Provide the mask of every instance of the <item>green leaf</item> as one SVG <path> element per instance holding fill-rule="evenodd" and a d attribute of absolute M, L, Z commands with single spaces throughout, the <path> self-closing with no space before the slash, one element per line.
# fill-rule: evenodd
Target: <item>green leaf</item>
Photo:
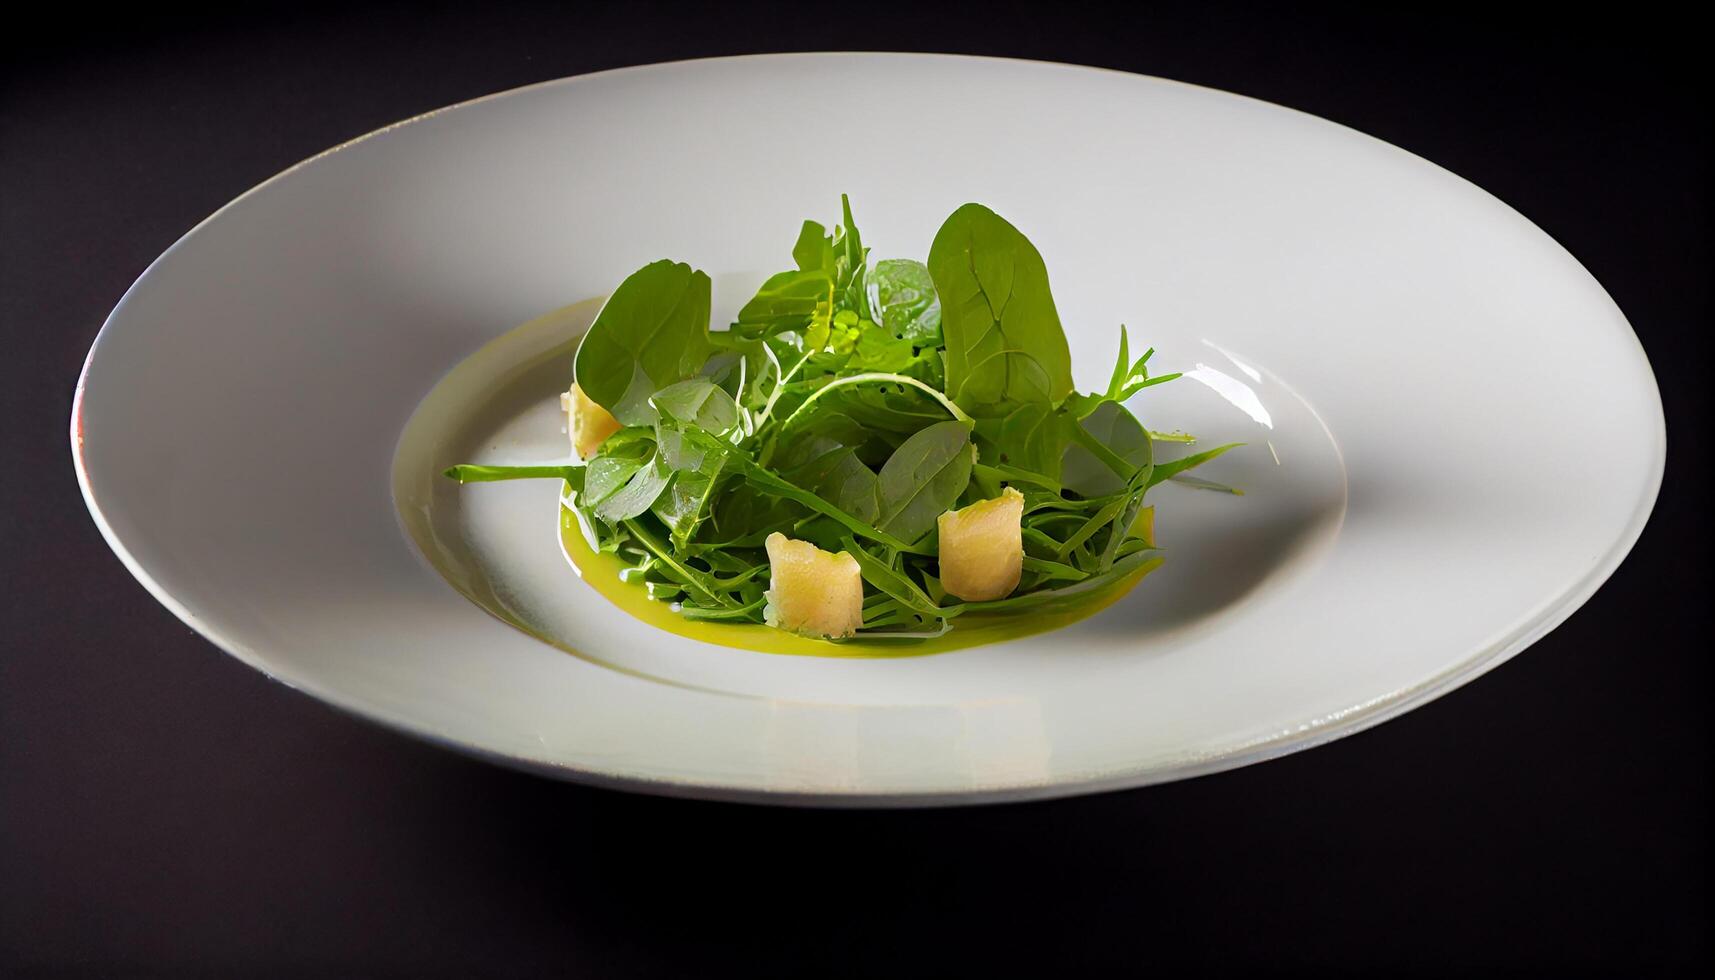
<path fill-rule="evenodd" d="M 1149 480 L 1149 486 L 1155 486 L 1182 473 L 1212 460 L 1232 449 L 1239 447 L 1243 443 L 1231 443 L 1176 460 L 1156 464 Z"/>
<path fill-rule="evenodd" d="M 717 449 L 726 454 L 729 464 L 756 488 L 791 501 L 837 521 L 856 534 L 899 551 L 914 552 L 913 542 L 905 541 L 884 530 L 859 519 L 823 499 L 816 494 L 792 483 L 765 467 L 751 461 L 743 451 L 704 434 L 692 432 L 686 435 L 703 442 L 710 449 Z"/>
<path fill-rule="evenodd" d="M 697 375 L 714 349 L 708 335 L 711 289 L 709 276 L 682 263 L 661 259 L 631 274 L 608 298 L 580 345 L 575 358 L 575 377 L 585 394 L 627 425 L 649 425 L 656 419 L 648 397 L 668 385 Z"/>
<path fill-rule="evenodd" d="M 735 604 L 723 596 L 713 576 L 687 564 L 680 558 L 642 522 L 634 519 L 627 519 L 621 524 L 661 565 L 670 574 L 672 579 L 685 586 L 686 590 L 699 600 L 709 606 L 730 606 Z"/>
<path fill-rule="evenodd" d="M 518 465 L 500 466 L 465 464 L 460 464 L 443 471 L 443 475 L 462 483 L 504 481 L 508 480 L 544 478 L 561 479 L 573 485 L 573 489 L 582 491 L 586 467 L 582 465 Z"/>
<path fill-rule="evenodd" d="M 1223 493 L 1236 496 L 1243 496 L 1244 492 L 1237 488 L 1214 481 L 1204 479 L 1184 473 L 1179 473 L 1168 478 L 1173 482 L 1189 487 Z"/>
<path fill-rule="evenodd" d="M 861 238 L 854 221 L 848 195 L 841 194 L 843 220 L 839 242 L 843 247 L 844 253 L 843 257 L 847 265 L 848 275 L 854 275 L 864 267 L 866 252 L 861 243 Z"/>
<path fill-rule="evenodd" d="M 782 430 L 789 428 L 797 421 L 813 416 L 811 410 L 814 404 L 839 391 L 844 397 L 839 401 L 822 404 L 821 411 L 836 409 L 855 418 L 863 408 L 877 408 L 879 394 L 881 410 L 887 414 L 909 414 L 926 422 L 949 415 L 968 426 L 972 420 L 954 403 L 925 383 L 909 376 L 867 372 L 838 378 L 816 389 L 788 415 L 781 425 Z M 925 396 L 934 407 L 925 411 L 917 406 L 923 404 L 918 395 Z M 885 424 L 872 419 L 864 419 L 863 425 Z M 920 429 L 922 424 L 912 424 L 909 431 Z M 901 395 L 906 401 L 897 400 Z"/>
<path fill-rule="evenodd" d="M 1022 560 L 1024 570 L 1039 573 L 1049 580 L 1072 581 L 1081 581 L 1088 577 L 1088 573 L 1059 562 L 1026 555 Z"/>
<path fill-rule="evenodd" d="M 612 525 L 630 519 L 649 511 L 664 491 L 674 472 L 658 453 L 634 471 L 624 486 L 593 502 L 592 510 L 596 516 Z"/>
<path fill-rule="evenodd" d="M 687 445 L 682 433 L 664 429 L 659 458 L 675 471 L 665 490 L 652 505 L 651 510 L 668 530 L 675 548 L 683 549 L 700 524 L 710 516 L 715 492 L 725 468 L 725 456 L 706 452 L 699 447 Z"/>
<path fill-rule="evenodd" d="M 877 479 L 879 507 L 877 527 L 905 541 L 915 541 L 933 529 L 939 516 L 954 504 L 969 482 L 976 454 L 969 440 L 970 429 L 967 423 L 955 420 L 938 423 L 921 430 L 905 441 L 881 469 Z"/>
<path fill-rule="evenodd" d="M 877 325 L 884 336 L 918 347 L 940 347 L 942 342 L 940 304 L 933 280 L 926 265 L 911 259 L 889 259 L 876 262 L 866 278 L 870 320 Z"/>
<path fill-rule="evenodd" d="M 1121 337 L 1116 364 L 1113 370 L 1107 392 L 1107 397 L 1113 400 L 1124 387 L 1130 373 L 1128 369 L 1129 353 L 1129 340 L 1126 328 L 1122 323 L 1121 328 Z M 1138 362 L 1139 369 L 1147 362 L 1148 352 Z"/>
<path fill-rule="evenodd" d="M 874 524 L 878 518 L 877 475 L 857 457 L 855 450 L 849 446 L 837 446 L 784 473 L 794 483 L 812 490 L 819 496 L 866 523 Z"/>
<path fill-rule="evenodd" d="M 830 272 L 822 269 L 779 272 L 768 279 L 738 313 L 736 321 L 740 329 L 751 328 L 747 335 L 768 336 L 787 331 L 797 331 L 804 337 L 804 350 L 814 352 L 827 345 L 834 304 L 835 284 Z"/>
<path fill-rule="evenodd" d="M 697 377 L 670 385 L 655 393 L 650 402 L 658 411 L 678 422 L 695 426 L 716 435 L 724 434 L 736 428 L 738 421 L 738 407 L 731 395 L 705 377 Z"/>
<path fill-rule="evenodd" d="M 941 617 L 941 609 L 907 575 L 866 551 L 852 538 L 846 537 L 843 542 L 844 550 L 857 561 L 863 579 L 905 607 L 920 615 L 937 619 Z"/>
<path fill-rule="evenodd" d="M 1058 490 L 1063 458 L 1075 423 L 1066 412 L 1043 403 L 1019 405 L 1004 417 L 978 419 L 976 430 L 985 458 L 1036 475 L 1038 482 L 1046 480 Z"/>
<path fill-rule="evenodd" d="M 722 547 L 761 547 L 769 532 L 787 527 L 810 512 L 794 501 L 764 491 L 742 479 L 721 481 L 719 493 L 712 498 L 709 532 L 702 535 Z M 730 461 L 726 464 L 729 469 L 736 469 Z"/>
<path fill-rule="evenodd" d="M 1013 612 L 1055 604 L 1099 590 L 1132 574 L 1150 570 L 1162 562 L 1159 552 L 1145 549 L 1121 558 L 1105 571 L 1064 587 L 1040 590 L 993 601 L 971 602 L 943 609 L 946 614 L 955 615 L 966 612 Z"/>
<path fill-rule="evenodd" d="M 591 460 L 586 467 L 585 489 L 579 500 L 582 504 L 594 508 L 624 488 L 637 473 L 654 458 L 653 454 L 640 458 L 624 455 L 601 455 Z"/>
<path fill-rule="evenodd" d="M 1060 477 L 1065 488 L 1086 497 L 1096 497 L 1116 493 L 1123 489 L 1137 468 L 1147 465 L 1152 461 L 1152 445 L 1148 432 L 1124 406 L 1112 401 L 1103 401 L 1086 417 L 1075 423 L 1087 437 L 1065 447 Z M 1121 467 L 1118 473 L 1114 465 L 1116 458 Z"/>
<path fill-rule="evenodd" d="M 792 253 L 800 271 L 830 271 L 834 268 L 835 256 L 832 239 L 823 225 L 811 220 L 805 220 L 802 225 L 799 236 Z"/>
<path fill-rule="evenodd" d="M 1045 264 L 1034 246 L 1013 226 L 982 205 L 965 204 L 948 217 L 934 239 L 927 265 L 942 306 L 942 330 L 946 345 L 946 383 L 952 398 L 974 416 L 1003 416 L 1025 403 L 1059 404 L 1072 390 L 1070 353 L 1051 294 Z"/>

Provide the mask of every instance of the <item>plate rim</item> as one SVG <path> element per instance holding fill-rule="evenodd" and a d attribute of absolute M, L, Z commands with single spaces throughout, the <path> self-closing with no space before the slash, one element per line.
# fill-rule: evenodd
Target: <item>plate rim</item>
<path fill-rule="evenodd" d="M 463 755 L 517 770 L 584 785 L 673 797 L 778 805 L 842 808 L 917 808 L 1044 800 L 1133 789 L 1223 772 L 1307 750 L 1370 729 L 1451 692 L 1503 664 L 1565 622 L 1600 589 L 1630 554 L 1652 515 L 1665 473 L 1668 433 L 1658 380 L 1635 328 L 1599 280 L 1559 240 L 1495 194 L 1434 162 L 1388 141 L 1313 113 L 1224 89 L 1113 68 L 1047 60 L 929 52 L 801 51 L 681 59 L 620 67 L 538 81 L 442 106 L 371 130 L 291 164 L 231 199 L 180 235 L 136 276 L 104 319 L 84 359 L 73 392 L 69 431 L 72 460 L 82 499 L 104 541 L 148 594 L 207 642 L 271 680 L 355 718 Z M 508 754 L 463 741 L 347 697 L 323 684 L 274 672 L 254 649 L 204 625 L 193 611 L 158 583 L 112 528 L 92 487 L 84 458 L 82 413 L 90 368 L 115 322 L 143 281 L 205 227 L 257 193 L 316 161 L 377 137 L 453 111 L 530 92 L 623 73 L 637 74 L 691 65 L 829 58 L 885 58 L 998 63 L 1117 75 L 1266 105 L 1363 138 L 1450 176 L 1504 209 L 1558 247 L 1600 292 L 1618 316 L 1640 360 L 1655 410 L 1655 428 L 1647 486 L 1620 535 L 1582 578 L 1506 635 L 1431 678 L 1299 725 L 1207 756 L 1190 755 L 1180 762 L 1136 765 L 1064 775 L 1039 781 L 1002 783 L 951 790 L 794 790 L 696 780 L 661 778 Z"/>

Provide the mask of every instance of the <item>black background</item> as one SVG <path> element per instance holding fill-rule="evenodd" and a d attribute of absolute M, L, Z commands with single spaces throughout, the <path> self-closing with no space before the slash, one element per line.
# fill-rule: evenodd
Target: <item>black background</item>
<path fill-rule="evenodd" d="M 0 97 L 3 244 L 0 523 L 0 973 L 120 975 L 705 975 L 719 968 L 824 974 L 1397 971 L 1689 973 L 1709 959 L 1707 592 L 1695 570 L 1709 559 L 1702 466 L 1709 318 L 1709 121 L 1690 25 L 1638 4 L 1587 15 L 1455 6 L 1138 5 L 1106 13 L 1069 4 L 995 3 L 906 12 L 883 3 L 751 8 L 654 4 L 359 6 L 302 4 L 101 13 L 65 3 L 32 28 L 8 22 Z M 1656 366 L 1669 420 L 1669 468 L 1652 524 L 1611 582 L 1560 629 L 1491 675 L 1401 719 L 1310 753 L 1181 784 L 1067 801 L 925 812 L 812 812 L 666 800 L 560 785 L 455 757 L 341 716 L 221 655 L 149 598 L 104 546 L 78 497 L 65 436 L 74 378 L 102 318 L 145 264 L 213 209 L 291 163 L 372 128 L 448 103 L 535 81 L 630 64 L 738 52 L 832 48 L 949 50 L 1089 63 L 1199 82 L 1304 109 L 1384 138 L 1477 182 L 1537 222 L 1590 268 L 1629 316 Z"/>

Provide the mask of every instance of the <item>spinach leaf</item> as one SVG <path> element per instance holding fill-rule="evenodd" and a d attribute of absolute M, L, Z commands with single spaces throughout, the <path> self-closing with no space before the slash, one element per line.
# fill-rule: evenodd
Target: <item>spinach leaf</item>
<path fill-rule="evenodd" d="M 628 277 L 607 300 L 576 351 L 574 376 L 585 394 L 627 425 L 651 425 L 656 414 L 648 403 L 649 396 L 663 387 L 697 375 L 714 349 L 708 337 L 711 289 L 709 276 L 682 263 L 660 259 Z"/>
<path fill-rule="evenodd" d="M 1124 406 L 1116 402 L 1103 400 L 1088 416 L 1073 423 L 1081 428 L 1087 438 L 1072 442 L 1065 447 L 1061 468 L 1061 482 L 1066 488 L 1087 498 L 1116 493 L 1123 489 L 1136 469 L 1152 461 L 1152 445 L 1148 432 Z M 1123 472 L 1115 472 L 1113 462 L 1116 457 L 1123 466 Z M 1087 444 L 1093 441 L 1099 448 L 1094 450 Z"/>
<path fill-rule="evenodd" d="M 1039 482 L 1045 480 L 1059 488 L 1063 457 L 1071 437 L 1071 426 L 1076 424 L 1065 411 L 1043 403 L 1033 403 L 1019 406 L 1005 416 L 977 419 L 976 431 L 984 459 L 1036 475 Z"/>
<path fill-rule="evenodd" d="M 942 306 L 942 330 L 946 345 L 946 383 L 951 397 L 974 416 L 1003 416 L 1024 403 L 1060 404 L 1072 390 L 1069 348 L 1052 299 L 1045 263 L 1033 245 L 1013 226 L 982 205 L 965 204 L 946 220 L 933 241 L 927 265 Z"/>
<path fill-rule="evenodd" d="M 676 549 L 683 550 L 701 522 L 706 519 L 711 509 L 710 505 L 724 462 L 721 457 L 712 457 L 712 465 L 700 470 L 684 470 L 674 473 L 665 490 L 652 505 L 651 510 L 667 529 Z"/>
<path fill-rule="evenodd" d="M 969 482 L 975 454 L 969 439 L 970 427 L 965 421 L 949 420 L 932 425 L 915 433 L 897 449 L 878 474 L 877 485 L 879 509 L 876 527 L 905 541 L 916 541 L 934 528 L 938 517 L 955 503 Z"/>
<path fill-rule="evenodd" d="M 699 536 L 703 545 L 717 548 L 740 547 L 762 547 L 769 532 L 791 526 L 811 512 L 791 500 L 764 491 L 742 479 L 721 481 L 712 502 L 709 530 Z"/>
<path fill-rule="evenodd" d="M 783 474 L 794 483 L 812 490 L 819 496 L 866 523 L 875 524 L 878 516 L 877 475 L 857 457 L 856 450 L 848 446 L 838 446 L 791 470 L 784 470 Z"/>
<path fill-rule="evenodd" d="M 862 310 L 861 302 L 866 255 L 852 213 L 848 196 L 842 195 L 842 222 L 831 234 L 818 222 L 807 220 L 803 223 L 792 253 L 800 273 L 823 272 L 834 282 L 842 309 Z"/>
<path fill-rule="evenodd" d="M 648 455 L 637 456 L 628 454 L 606 454 L 595 457 L 586 465 L 585 489 L 579 500 L 587 506 L 594 507 L 620 491 L 654 456 L 652 448 Z"/>
<path fill-rule="evenodd" d="M 834 280 L 826 269 L 779 272 L 765 281 L 756 294 L 737 314 L 736 323 L 740 332 L 751 336 L 764 337 L 795 330 L 803 336 L 805 350 L 818 351 L 827 344 L 834 311 Z"/>
<path fill-rule="evenodd" d="M 668 386 L 655 393 L 649 401 L 659 412 L 678 422 L 695 426 L 713 434 L 720 435 L 731 431 L 738 425 L 738 407 L 731 395 L 707 378 L 697 377 Z"/>
<path fill-rule="evenodd" d="M 912 259 L 890 259 L 877 262 L 867 275 L 869 317 L 885 335 L 918 347 L 940 347 L 942 339 L 940 302 L 927 266 Z"/>
<path fill-rule="evenodd" d="M 800 271 L 831 271 L 835 265 L 835 251 L 832 239 L 824 226 L 812 220 L 807 220 L 802 223 L 799 236 L 792 250 L 793 257 Z"/>
<path fill-rule="evenodd" d="M 593 502 L 592 510 L 595 515 L 610 524 L 615 524 L 638 516 L 650 510 L 665 489 L 674 472 L 659 452 L 638 466 L 623 486 Z"/>

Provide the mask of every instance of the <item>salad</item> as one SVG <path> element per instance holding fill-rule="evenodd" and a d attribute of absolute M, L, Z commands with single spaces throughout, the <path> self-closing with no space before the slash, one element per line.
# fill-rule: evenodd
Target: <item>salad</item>
<path fill-rule="evenodd" d="M 1237 494 L 1237 490 L 1185 474 L 1234 447 L 1228 444 L 1168 461 L 1155 459 L 1155 443 L 1193 440 L 1149 431 L 1124 405 L 1134 394 L 1179 376 L 1147 372 L 1152 348 L 1133 358 L 1124 326 L 1106 389 L 1075 392 L 1069 351 L 1040 253 L 1018 229 L 979 203 L 960 206 L 941 226 L 926 258 L 871 261 L 844 197 L 841 222 L 831 229 L 806 220 L 790 253 L 795 267 L 768 278 L 725 330 L 710 330 L 711 278 L 681 262 L 657 260 L 626 278 L 608 298 L 575 353 L 571 389 L 562 396 L 574 453 L 571 462 L 536 466 L 455 465 L 445 474 L 462 482 L 544 477 L 564 481 L 564 499 L 592 548 L 623 559 L 623 578 L 690 618 L 767 625 L 826 640 L 929 638 L 948 632 L 967 613 L 1019 613 L 1076 600 L 1127 581 L 1157 561 L 1147 492 L 1168 479 Z"/>

